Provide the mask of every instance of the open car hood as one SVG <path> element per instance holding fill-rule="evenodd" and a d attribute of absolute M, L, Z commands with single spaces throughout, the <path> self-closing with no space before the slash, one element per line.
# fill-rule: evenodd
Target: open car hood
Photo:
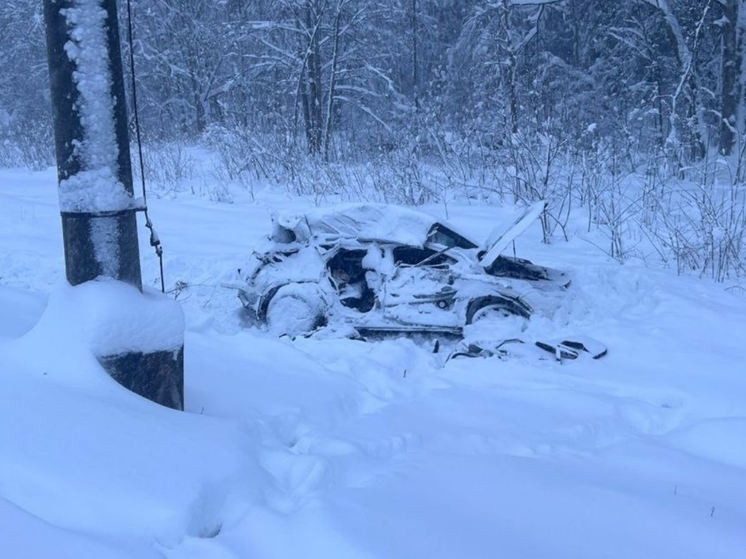
<path fill-rule="evenodd" d="M 509 247 L 513 240 L 523 233 L 541 214 L 544 210 L 546 206 L 546 201 L 541 201 L 533 204 L 517 219 L 511 224 L 507 226 L 504 225 L 496 227 L 489 235 L 483 247 L 483 252 L 480 258 L 480 263 L 485 269 L 490 268 L 501 254 Z"/>

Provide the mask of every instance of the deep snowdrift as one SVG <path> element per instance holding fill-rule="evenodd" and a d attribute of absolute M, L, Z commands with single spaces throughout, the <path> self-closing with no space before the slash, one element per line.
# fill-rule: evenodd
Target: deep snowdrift
<path fill-rule="evenodd" d="M 307 339 L 277 339 L 243 321 L 234 294 L 218 286 L 270 229 L 269 207 L 301 212 L 309 203 L 263 192 L 254 204 L 237 194 L 233 206 L 188 195 L 150 202 L 166 249 L 167 286 L 176 286 L 186 319 L 186 413 L 167 410 L 124 391 L 100 370 L 91 350 L 98 332 L 83 332 L 77 306 L 92 300 L 65 285 L 54 174 L 0 171 L 0 476 L 0 538 L 4 556 L 16 558 L 355 558 L 560 558 L 701 557 L 731 559 L 746 557 L 746 376 L 744 372 L 746 301 L 743 291 L 633 264 L 619 266 L 577 234 L 571 242 L 540 245 L 538 225 L 519 240 L 522 255 L 573 272 L 573 289 L 555 318 L 534 322 L 526 333 L 531 339 L 573 333 L 591 334 L 610 346 L 607 358 L 560 364 L 526 348 L 512 359 L 445 359 L 445 353 L 432 354 L 432 340 L 384 339 L 368 343 L 322 335 Z M 450 220 L 479 239 L 501 219 L 512 221 L 511 209 L 450 205 Z M 144 283 L 157 286 L 157 265 L 143 238 Z"/>

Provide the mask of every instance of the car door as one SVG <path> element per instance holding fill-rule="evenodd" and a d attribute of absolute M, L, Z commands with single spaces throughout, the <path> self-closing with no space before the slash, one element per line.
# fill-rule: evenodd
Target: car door
<path fill-rule="evenodd" d="M 456 327 L 460 324 L 458 317 L 454 310 L 456 292 L 453 286 L 454 279 L 450 266 L 456 262 L 448 255 L 431 249 L 405 246 L 398 246 L 392 249 L 394 272 L 384 283 L 382 298 L 385 318 L 393 323 L 427 327 Z"/>

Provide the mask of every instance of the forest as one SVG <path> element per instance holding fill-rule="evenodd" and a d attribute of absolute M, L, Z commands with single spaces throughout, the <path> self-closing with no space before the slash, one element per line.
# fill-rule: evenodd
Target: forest
<path fill-rule="evenodd" d="M 214 154 L 212 197 L 230 202 L 229 185 L 250 190 L 267 181 L 318 200 L 363 199 L 414 205 L 463 199 L 479 203 L 526 203 L 543 198 L 550 205 L 542 219 L 545 240 L 568 238 L 569 217 L 582 211 L 589 229 L 603 230 L 607 243 L 600 248 L 621 262 L 634 256 L 721 281 L 746 273 L 745 102 L 746 11 L 738 0 L 133 0 L 120 2 L 120 35 L 127 73 L 133 56 L 138 112 L 145 148 L 146 171 L 163 188 L 182 188 L 198 170 L 188 149 L 197 146 Z M 0 167 L 46 168 L 54 162 L 44 25 L 40 1 L 8 0 L 0 5 Z M 134 113 L 132 75 L 127 76 L 131 117 Z"/>

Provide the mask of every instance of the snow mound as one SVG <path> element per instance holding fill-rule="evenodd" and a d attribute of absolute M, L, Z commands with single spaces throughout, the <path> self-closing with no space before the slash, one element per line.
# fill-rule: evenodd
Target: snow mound
<path fill-rule="evenodd" d="M 97 356 L 117 355 L 133 351 L 148 353 L 159 351 L 176 350 L 183 344 L 184 316 L 180 306 L 171 299 L 147 287 L 142 294 L 134 286 L 102 277 L 97 280 L 72 287 L 66 284 L 60 286 L 50 295 L 47 307 L 38 324 L 29 332 L 23 345 L 28 346 L 53 344 L 58 349 L 67 353 L 76 348 L 90 351 Z"/>

